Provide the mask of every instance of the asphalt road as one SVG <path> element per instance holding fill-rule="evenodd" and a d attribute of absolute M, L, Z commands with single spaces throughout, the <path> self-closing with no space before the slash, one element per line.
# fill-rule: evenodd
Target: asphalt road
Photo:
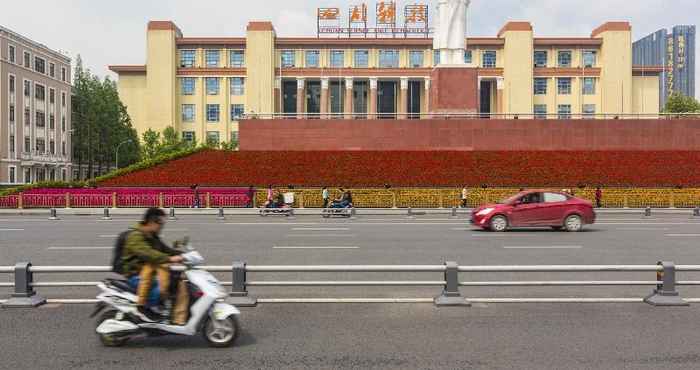
<path fill-rule="evenodd" d="M 103 349 L 95 339 L 89 306 L 51 305 L 35 310 L 0 310 L 0 368 L 240 368 L 457 369 L 478 368 L 557 369 L 620 369 L 695 368 L 700 361 L 698 322 L 700 303 L 687 308 L 655 308 L 640 304 L 477 304 L 471 308 L 436 308 L 430 304 L 266 304 L 242 310 L 244 333 L 238 346 L 227 350 L 210 350 L 200 338 L 165 338 L 137 341 L 123 349 Z M 575 234 L 538 229 L 495 234 L 474 230 L 464 220 L 431 215 L 412 219 L 396 216 L 362 216 L 355 220 L 323 220 L 319 217 L 299 216 L 294 219 L 230 216 L 221 223 L 211 216 L 185 216 L 166 225 L 165 238 L 171 240 L 188 235 L 211 265 L 227 265 L 238 259 L 255 265 L 327 264 L 439 264 L 449 259 L 464 265 L 601 264 L 653 264 L 659 260 L 670 260 L 680 264 L 700 264 L 700 220 L 684 215 L 659 215 L 649 218 L 632 214 L 600 216 L 599 223 Z M 107 265 L 114 237 L 134 220 L 123 218 L 103 222 L 94 217 L 65 217 L 59 221 L 49 221 L 44 217 L 0 216 L 0 265 L 7 266 L 21 260 L 30 260 L 36 265 Z M 440 287 L 419 288 L 252 288 L 250 293 L 263 298 L 346 298 L 383 297 L 424 298 L 438 295 Z M 640 298 L 649 293 L 650 287 L 617 287 L 595 288 L 568 287 L 500 288 L 462 288 L 465 297 L 591 297 Z M 546 280 L 655 280 L 649 273 L 607 274 L 603 273 L 502 274 L 460 274 L 461 281 Z M 250 274 L 253 280 L 440 280 L 439 274 Z M 94 288 L 38 290 L 48 298 L 94 298 Z M 69 275 L 37 274 L 37 281 L 99 280 L 102 276 L 94 274 Z M 700 289 L 680 287 L 683 297 L 700 297 Z M 700 280 L 699 273 L 678 276 L 684 280 Z M 9 277 L 0 275 L 0 281 L 12 281 Z M 0 296 L 10 292 L 0 287 Z"/>

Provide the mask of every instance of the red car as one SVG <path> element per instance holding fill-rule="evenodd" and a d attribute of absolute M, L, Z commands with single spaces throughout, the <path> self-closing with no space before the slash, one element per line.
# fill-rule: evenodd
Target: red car
<path fill-rule="evenodd" d="M 481 228 L 498 232 L 503 232 L 510 228 L 525 227 L 551 227 L 556 230 L 564 229 L 570 232 L 580 232 L 585 224 L 594 224 L 596 216 L 591 202 L 575 197 L 563 192 L 543 190 L 522 191 L 516 195 L 496 204 L 484 205 L 472 211 L 471 223 Z"/>

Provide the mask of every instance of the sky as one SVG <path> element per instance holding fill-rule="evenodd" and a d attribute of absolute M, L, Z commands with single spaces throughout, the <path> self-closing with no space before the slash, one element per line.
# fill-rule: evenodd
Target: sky
<path fill-rule="evenodd" d="M 339 7 L 344 11 L 352 4 L 360 4 L 363 0 L 258 0 L 254 1 L 238 0 L 123 0 L 117 1 L 95 0 L 34 0 L 30 1 L 6 1 L 0 12 L 0 25 L 46 45 L 55 50 L 64 51 L 75 60 L 77 54 L 81 55 L 86 66 L 98 75 L 117 77 L 106 68 L 111 64 L 145 64 L 146 23 L 150 20 L 173 20 L 187 37 L 200 36 L 245 36 L 245 25 L 252 20 L 268 20 L 273 22 L 278 36 L 316 36 L 316 7 Z M 628 21 L 632 23 L 634 41 L 659 29 L 679 24 L 696 24 L 700 11 L 700 1 L 696 0 L 472 0 L 469 11 L 468 36 L 495 36 L 502 25 L 511 20 L 532 22 L 536 37 L 561 36 L 589 36 L 592 30 L 606 21 Z M 429 3 L 434 8 L 438 0 L 397 0 L 398 7 L 415 2 Z M 371 14 L 376 1 L 364 0 L 368 5 Z"/>

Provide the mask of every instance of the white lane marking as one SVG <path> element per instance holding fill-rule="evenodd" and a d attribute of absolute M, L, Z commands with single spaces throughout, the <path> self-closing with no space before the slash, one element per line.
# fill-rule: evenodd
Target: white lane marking
<path fill-rule="evenodd" d="M 294 222 L 296 223 L 288 222 L 252 222 L 246 223 L 243 222 L 239 223 L 221 223 L 221 225 L 231 225 L 250 226 L 259 225 L 263 226 L 272 225 L 318 225 L 320 224 L 316 222 L 310 223 L 304 223 Z M 203 225 L 216 224 L 214 223 L 204 223 Z"/>
<path fill-rule="evenodd" d="M 310 237 L 356 237 L 356 234 L 288 234 L 287 236 L 288 238 L 293 237 L 305 237 L 303 238 Z"/>
<path fill-rule="evenodd" d="M 360 249 L 359 247 L 355 246 L 274 246 L 273 249 L 330 249 L 334 250 L 345 249 Z"/>
<path fill-rule="evenodd" d="M 700 234 L 667 234 L 664 236 L 669 237 L 700 237 Z"/>
<path fill-rule="evenodd" d="M 99 238 L 115 238 L 119 235 L 99 235 Z"/>
<path fill-rule="evenodd" d="M 113 249 L 113 247 L 71 247 L 65 246 L 67 247 L 59 246 L 53 246 L 48 248 L 48 250 L 104 250 Z"/>
<path fill-rule="evenodd" d="M 0 229 L 0 232 L 12 232 L 25 231 L 25 229 Z"/>
<path fill-rule="evenodd" d="M 507 249 L 581 249 L 584 247 L 580 246 L 505 246 L 502 248 Z"/>
<path fill-rule="evenodd" d="M 621 231 L 667 231 L 671 229 L 667 228 L 646 228 L 641 227 L 637 228 L 616 228 L 616 230 Z"/>
<path fill-rule="evenodd" d="M 501 233 L 497 234 L 491 233 L 492 234 L 483 233 L 481 234 L 471 234 L 472 237 L 523 237 L 536 236 L 541 235 L 543 234 L 523 233 Z M 552 234 L 551 233 L 551 232 L 547 234 L 546 235 Z M 537 232 L 535 229 L 533 232 Z"/>
<path fill-rule="evenodd" d="M 292 231 L 348 231 L 351 229 L 347 228 L 292 228 Z"/>
<path fill-rule="evenodd" d="M 636 222 L 638 223 L 630 222 L 622 222 L 618 223 L 610 222 L 597 222 L 593 225 L 700 225 L 700 222 L 688 222 L 682 223 L 660 222 L 656 222 L 652 223 L 648 222 Z"/>

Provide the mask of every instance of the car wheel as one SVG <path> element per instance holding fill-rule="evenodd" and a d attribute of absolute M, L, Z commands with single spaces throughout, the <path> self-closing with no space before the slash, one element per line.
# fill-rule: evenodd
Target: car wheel
<path fill-rule="evenodd" d="M 491 231 L 498 232 L 503 232 L 507 230 L 508 226 L 508 222 L 505 216 L 499 215 L 493 217 L 490 221 L 490 227 Z"/>
<path fill-rule="evenodd" d="M 583 224 L 582 219 L 580 216 L 576 215 L 571 215 L 566 218 L 564 226 L 567 232 L 578 232 L 582 230 Z"/>

